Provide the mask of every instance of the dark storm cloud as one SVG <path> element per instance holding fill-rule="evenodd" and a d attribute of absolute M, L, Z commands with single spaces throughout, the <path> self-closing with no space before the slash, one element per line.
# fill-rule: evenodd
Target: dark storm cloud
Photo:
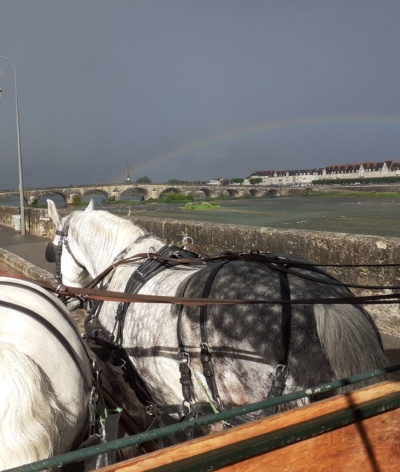
<path fill-rule="evenodd" d="M 370 160 L 399 159 L 400 102 L 398 48 L 400 41 L 400 4 L 396 1 L 217 1 L 135 1 L 71 0 L 67 2 L 3 0 L 0 13 L 0 54 L 12 60 L 17 68 L 25 186 L 118 181 L 123 178 L 127 159 L 134 179 L 146 174 L 155 182 L 175 178 L 195 180 L 217 177 L 242 177 L 260 169 L 291 169 Z M 16 144 L 12 70 L 7 62 L 0 60 L 3 75 L 0 79 L 3 97 L 0 103 L 0 188 L 17 188 Z M 343 124 L 327 122 L 323 125 L 294 126 L 290 120 L 328 116 L 343 117 Z M 289 125 L 277 130 L 268 127 L 256 133 L 239 133 L 262 123 L 283 122 Z M 189 149 L 184 156 L 175 151 L 183 148 Z M 369 121 L 360 122 L 359 117 L 370 115 Z M 231 132 L 229 139 L 217 139 Z M 190 145 L 205 142 L 192 150 Z"/>

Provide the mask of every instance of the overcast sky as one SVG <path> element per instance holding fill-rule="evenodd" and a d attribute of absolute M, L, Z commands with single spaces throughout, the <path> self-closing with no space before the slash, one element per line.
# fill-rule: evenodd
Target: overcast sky
<path fill-rule="evenodd" d="M 400 159 L 400 2 L 396 0 L 291 0 L 181 0 L 0 0 L 0 55 L 9 58 L 16 66 L 25 187 L 114 182 L 123 181 L 128 160 L 132 181 L 147 174 L 155 183 L 172 179 L 203 180 L 218 177 L 247 177 L 253 170 L 270 169 L 282 170 L 321 167 L 326 165 Z M 2 98 L 0 102 L 0 189 L 18 188 L 18 176 L 13 71 L 8 62 L 0 58 Z"/>

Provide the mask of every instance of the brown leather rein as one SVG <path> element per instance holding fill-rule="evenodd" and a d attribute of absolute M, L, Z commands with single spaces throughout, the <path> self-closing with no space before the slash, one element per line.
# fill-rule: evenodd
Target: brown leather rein
<path fill-rule="evenodd" d="M 156 258 L 177 266 L 182 265 L 196 265 L 201 266 L 207 263 L 225 260 L 238 260 L 258 262 L 276 271 L 280 271 L 312 281 L 325 284 L 356 288 L 387 290 L 400 290 L 400 286 L 378 286 L 351 284 L 343 284 L 334 280 L 323 279 L 300 273 L 296 269 L 306 269 L 310 266 L 327 267 L 382 267 L 382 264 L 352 264 L 340 265 L 318 264 L 282 259 L 266 259 L 255 252 L 250 253 L 228 253 L 220 256 L 189 259 L 178 259 L 165 257 L 152 253 L 143 253 L 118 261 L 114 263 L 94 279 L 84 288 L 70 287 L 61 284 L 33 280 L 31 281 L 59 295 L 69 297 L 75 297 L 85 300 L 91 300 L 110 301 L 130 303 L 156 303 L 198 306 L 215 305 L 263 304 L 267 305 L 282 304 L 365 304 L 400 303 L 400 293 L 333 298 L 298 299 L 284 300 L 257 300 L 198 298 L 192 298 L 136 294 L 94 289 L 96 285 L 106 277 L 112 270 L 121 265 L 134 264 L 149 258 Z M 399 267 L 400 264 L 386 264 L 385 266 Z M 14 278 L 21 276 L 9 275 Z"/>

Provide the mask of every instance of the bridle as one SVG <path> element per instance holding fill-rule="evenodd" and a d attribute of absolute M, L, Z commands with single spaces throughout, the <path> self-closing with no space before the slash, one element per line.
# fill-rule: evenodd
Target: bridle
<path fill-rule="evenodd" d="M 49 242 L 46 248 L 45 253 L 45 258 L 47 262 L 56 264 L 55 276 L 55 280 L 58 284 L 62 284 L 61 261 L 61 257 L 64 245 L 71 256 L 77 266 L 86 271 L 86 267 L 81 264 L 75 257 L 71 250 L 68 240 L 69 223 L 70 215 L 65 221 L 61 230 L 56 230 L 55 234 L 61 237 L 57 245 L 52 242 Z"/>

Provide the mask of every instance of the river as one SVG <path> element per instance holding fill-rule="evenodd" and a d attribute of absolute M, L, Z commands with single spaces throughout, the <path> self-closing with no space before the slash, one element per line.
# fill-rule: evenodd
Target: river
<path fill-rule="evenodd" d="M 280 197 L 276 198 L 236 199 L 221 201 L 219 210 L 186 210 L 183 204 L 147 204 L 131 205 L 130 210 L 131 214 L 138 214 L 146 216 L 211 222 L 216 223 L 263 226 L 280 228 L 353 233 L 385 236 L 400 237 L 400 199 L 381 198 L 325 197 L 305 197 L 301 198 Z M 124 215 L 128 213 L 127 208 L 120 208 L 116 206 L 108 209 L 112 212 Z"/>
<path fill-rule="evenodd" d="M 96 207 L 124 216 L 129 213 L 159 218 L 171 218 L 181 220 L 191 220 L 218 223 L 263 226 L 279 228 L 339 232 L 385 236 L 400 237 L 400 199 L 383 198 L 351 197 L 287 197 L 221 200 L 220 209 L 198 211 L 185 209 L 183 204 L 139 203 L 130 205 L 130 209 L 126 206 L 114 205 L 101 205 L 102 195 L 94 194 Z M 0 205 L 7 205 L 19 206 L 19 201 L 16 196 L 8 200 L 1 200 Z M 65 205 L 62 197 L 56 195 L 49 197 L 55 201 L 57 207 L 61 208 Z M 89 201 L 91 195 L 85 195 L 82 200 Z"/>

